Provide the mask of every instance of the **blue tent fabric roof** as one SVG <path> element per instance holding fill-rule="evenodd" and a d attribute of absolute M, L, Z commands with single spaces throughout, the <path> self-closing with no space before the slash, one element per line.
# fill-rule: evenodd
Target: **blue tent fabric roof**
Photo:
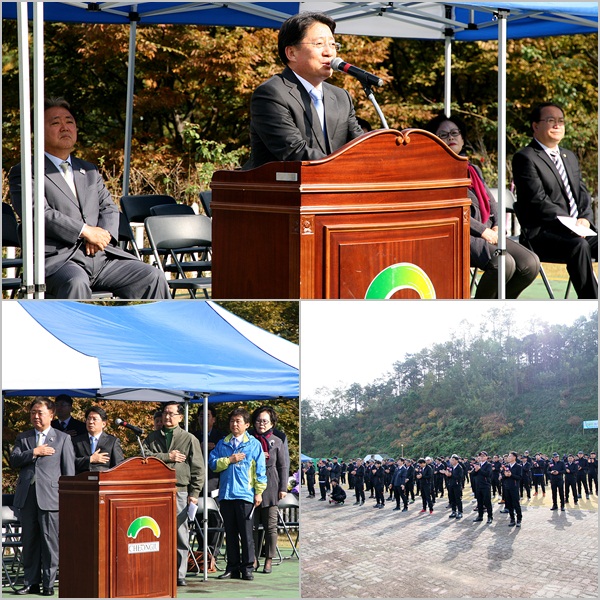
<path fill-rule="evenodd" d="M 203 394 L 218 395 L 219 401 L 281 397 L 297 397 L 299 393 L 299 370 L 260 348 L 228 322 L 209 301 L 168 301 L 121 306 L 105 306 L 67 301 L 22 301 L 21 306 L 45 329 L 72 349 L 99 359 L 102 389 L 180 390 L 198 398 Z M 288 344 L 297 350 L 297 346 L 273 336 L 275 344 Z"/>
<path fill-rule="evenodd" d="M 232 2 L 224 3 L 202 2 L 141 2 L 134 4 L 107 2 L 44 2 L 44 20 L 50 21 L 89 23 L 112 23 L 129 24 L 132 16 L 142 24 L 183 24 L 262 27 L 278 28 L 286 18 L 303 10 L 330 10 L 342 33 L 345 19 L 361 20 L 369 16 L 382 16 L 378 21 L 380 28 L 387 19 L 395 19 L 397 37 L 408 37 L 402 26 L 402 18 L 413 23 L 423 18 L 422 11 L 432 8 L 432 2 L 374 2 L 366 3 L 344 2 Z M 506 2 L 445 2 L 444 5 L 455 8 L 451 26 L 457 40 L 484 40 L 497 39 L 497 22 L 493 12 L 498 9 L 509 9 L 507 34 L 509 38 L 534 37 L 598 32 L 598 6 L 596 2 Z M 16 19 L 16 2 L 2 2 L 2 18 Z M 439 22 L 438 37 L 442 38 L 445 25 Z M 362 35 L 383 35 L 375 29 Z M 135 5 L 137 12 L 131 12 Z"/>

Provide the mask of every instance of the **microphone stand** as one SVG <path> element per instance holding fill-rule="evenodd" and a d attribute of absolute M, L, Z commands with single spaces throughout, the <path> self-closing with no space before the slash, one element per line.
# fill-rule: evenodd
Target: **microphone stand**
<path fill-rule="evenodd" d="M 386 120 L 374 95 L 372 88 L 368 85 L 363 85 L 363 89 L 368 98 L 374 106 L 379 116 L 382 123 L 383 128 L 388 129 L 389 127 Z"/>
<path fill-rule="evenodd" d="M 142 456 L 145 461 L 146 457 L 143 445 L 141 441 L 140 436 L 136 435 L 141 451 Z"/>

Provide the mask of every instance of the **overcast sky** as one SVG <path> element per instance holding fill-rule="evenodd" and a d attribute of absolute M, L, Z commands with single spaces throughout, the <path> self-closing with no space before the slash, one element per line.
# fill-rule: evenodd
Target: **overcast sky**
<path fill-rule="evenodd" d="M 301 301 L 300 373 L 302 397 L 311 397 L 317 389 L 323 387 L 332 388 L 357 383 L 364 385 L 391 371 L 393 363 L 402 359 L 408 353 L 413 353 L 431 345 L 449 340 L 459 329 L 459 324 L 465 319 L 471 328 L 480 329 L 491 309 L 503 306 L 511 310 L 518 329 L 513 333 L 517 335 L 532 331 L 536 323 L 571 324 L 580 316 L 588 317 L 598 306 L 596 301 L 525 300 L 500 303 L 496 301 L 434 301 L 404 300 L 360 301 Z"/>

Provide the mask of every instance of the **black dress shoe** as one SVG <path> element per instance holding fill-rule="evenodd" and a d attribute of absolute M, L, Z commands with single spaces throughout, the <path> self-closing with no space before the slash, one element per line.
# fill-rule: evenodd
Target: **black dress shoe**
<path fill-rule="evenodd" d="M 254 579 L 254 577 L 252 573 L 243 573 L 241 577 L 243 580 L 247 580 L 250 581 Z"/>
<path fill-rule="evenodd" d="M 488 518 L 487 523 L 487 524 L 491 524 L 493 521 L 493 519 L 492 518 Z"/>
<path fill-rule="evenodd" d="M 239 579 L 240 575 L 238 571 L 226 571 L 217 577 L 219 579 Z"/>
<path fill-rule="evenodd" d="M 472 521 L 475 522 L 479 522 L 483 521 L 483 518 L 481 517 L 477 517 L 477 518 Z"/>
<path fill-rule="evenodd" d="M 43 590 L 41 594 L 43 596 L 54 596 L 54 588 L 52 587 L 48 588 L 43 588 Z"/>
<path fill-rule="evenodd" d="M 187 583 L 185 579 L 178 579 L 177 581 L 177 585 L 178 587 L 187 586 Z"/>
<path fill-rule="evenodd" d="M 36 594 L 40 594 L 40 588 L 39 584 L 32 584 L 27 586 L 26 586 L 16 591 L 15 594 L 22 595 Z"/>

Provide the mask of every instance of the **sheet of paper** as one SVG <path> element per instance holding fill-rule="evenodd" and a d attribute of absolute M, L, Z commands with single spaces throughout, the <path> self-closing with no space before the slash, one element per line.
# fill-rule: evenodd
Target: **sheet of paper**
<path fill-rule="evenodd" d="M 575 233 L 581 236 L 586 237 L 590 236 L 595 236 L 598 234 L 591 229 L 577 224 L 577 220 L 575 217 L 571 217 L 559 216 L 558 218 L 560 222 Z"/>
<path fill-rule="evenodd" d="M 192 502 L 191 501 L 188 505 L 188 520 L 193 521 L 195 517 L 198 507 L 198 505 Z"/>

